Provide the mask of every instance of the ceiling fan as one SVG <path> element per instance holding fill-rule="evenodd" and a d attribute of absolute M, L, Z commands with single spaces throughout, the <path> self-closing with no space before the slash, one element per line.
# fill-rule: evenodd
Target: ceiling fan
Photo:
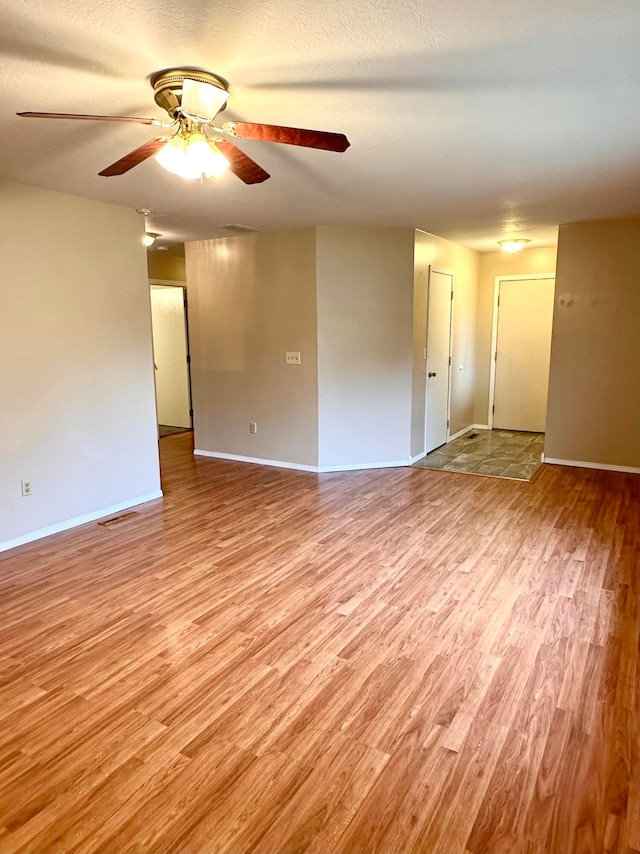
<path fill-rule="evenodd" d="M 338 152 L 343 152 L 351 145 L 344 134 L 234 121 L 225 122 L 218 128 L 213 121 L 225 108 L 229 93 L 228 83 L 224 78 L 205 70 L 185 68 L 163 69 L 152 75 L 150 79 L 156 103 L 168 112 L 171 122 L 165 123 L 157 119 L 136 117 L 37 112 L 21 112 L 16 115 L 23 117 L 129 122 L 176 129 L 172 135 L 154 138 L 100 171 L 99 176 L 109 177 L 124 174 L 153 155 L 165 169 L 188 179 L 206 177 L 223 172 L 227 168 L 246 184 L 261 183 L 271 176 L 229 139 L 246 139 L 280 143 Z"/>

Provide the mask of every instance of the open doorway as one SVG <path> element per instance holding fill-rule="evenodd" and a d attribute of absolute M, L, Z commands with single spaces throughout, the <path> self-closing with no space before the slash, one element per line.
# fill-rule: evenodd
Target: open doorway
<path fill-rule="evenodd" d="M 418 467 L 530 481 L 536 477 L 540 469 L 544 445 L 555 284 L 554 272 L 525 274 L 528 264 L 521 264 L 518 274 L 485 275 L 486 308 L 482 315 L 476 315 L 476 333 L 480 316 L 486 330 L 486 365 L 484 401 L 465 419 L 468 426 L 459 431 L 460 417 L 456 423 L 454 436 L 449 436 L 446 444 L 427 445 L 427 455 L 413 464 Z M 490 259 L 484 264 L 488 272 L 496 269 L 507 265 L 501 260 Z M 476 390 L 478 374 L 482 376 L 483 366 L 476 370 Z"/>
<path fill-rule="evenodd" d="M 157 411 L 159 437 L 191 430 L 193 413 L 191 399 L 190 366 L 186 287 L 176 283 L 163 283 L 151 280 L 150 289 Z"/>

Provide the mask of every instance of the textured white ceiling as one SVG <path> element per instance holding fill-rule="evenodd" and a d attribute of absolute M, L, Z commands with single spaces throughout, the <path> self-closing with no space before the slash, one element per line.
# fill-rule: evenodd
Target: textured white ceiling
<path fill-rule="evenodd" d="M 213 237 L 219 225 L 239 223 L 266 230 L 328 224 L 380 224 L 417 227 L 483 250 L 495 248 L 497 239 L 517 233 L 540 245 L 553 243 L 559 222 L 637 214 L 640 191 L 640 5 L 637 0 L 399 0 L 181 0 L 1 0 L 0 67 L 2 74 L 0 174 L 9 179 L 136 208 L 151 208 L 148 227 L 170 241 Z M 201 185 L 172 176 L 151 159 L 122 177 L 100 178 L 98 171 L 155 135 L 153 128 L 138 125 L 19 119 L 14 113 L 25 110 L 167 117 L 154 103 L 148 76 L 156 70 L 182 64 L 210 69 L 230 80 L 231 96 L 225 118 L 345 132 L 352 146 L 344 155 L 248 141 L 239 145 L 273 175 L 266 183 L 247 187 L 230 173 Z"/>

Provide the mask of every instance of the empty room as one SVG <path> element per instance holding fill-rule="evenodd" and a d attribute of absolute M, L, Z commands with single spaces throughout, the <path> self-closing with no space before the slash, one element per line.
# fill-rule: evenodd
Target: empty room
<path fill-rule="evenodd" d="M 640 232 L 639 13 L 637 2 L 393 2 L 255 3 L 149 0 L 133 5 L 5 0 L 0 44 L 5 90 L 0 109 L 0 228 L 3 262 L 0 310 L 0 854 L 640 854 Z"/>

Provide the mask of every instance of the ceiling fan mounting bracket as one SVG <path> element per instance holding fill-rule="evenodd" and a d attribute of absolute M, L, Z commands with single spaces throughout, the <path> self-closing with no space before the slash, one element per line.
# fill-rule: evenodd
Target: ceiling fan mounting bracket
<path fill-rule="evenodd" d="M 152 75 L 150 81 L 154 91 L 154 98 L 157 104 L 168 112 L 171 117 L 175 118 L 180 111 L 181 107 L 183 83 L 186 78 L 199 83 L 206 83 L 226 92 L 230 91 L 228 83 L 224 78 L 205 70 L 184 68 L 169 68 L 157 72 Z M 220 112 L 224 110 L 226 105 L 220 107 Z"/>

